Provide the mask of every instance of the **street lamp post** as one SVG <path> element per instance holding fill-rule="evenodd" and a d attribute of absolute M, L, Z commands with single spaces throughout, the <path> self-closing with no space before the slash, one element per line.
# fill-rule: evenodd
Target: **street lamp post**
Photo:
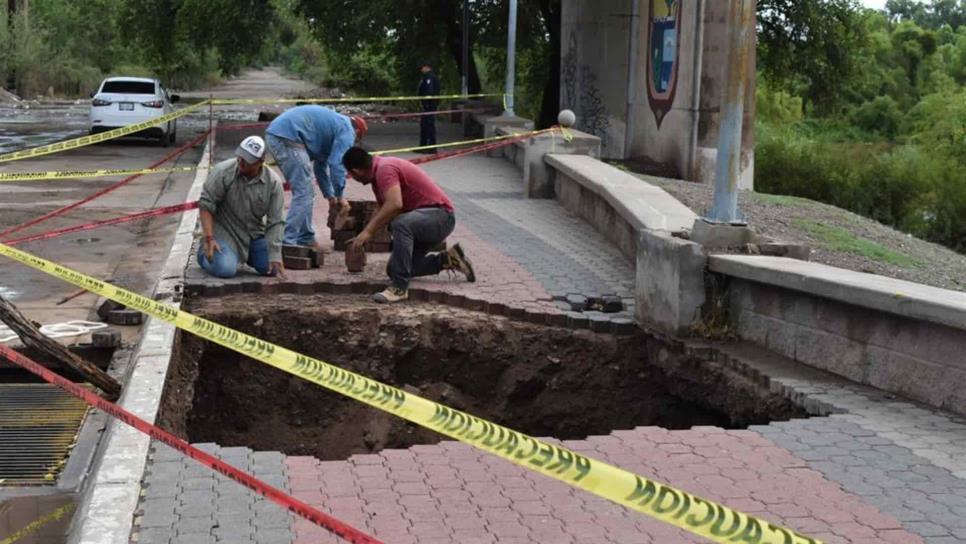
<path fill-rule="evenodd" d="M 515 60 L 516 38 L 517 10 L 518 3 L 517 0 L 509 0 L 509 15 L 508 28 L 506 73 L 505 96 L 505 107 L 504 116 L 514 116 Z"/>
<path fill-rule="evenodd" d="M 462 13 L 462 70 L 461 91 L 465 98 L 468 94 L 469 54 L 469 24 L 470 20 L 469 13 L 469 0 L 463 0 Z"/>

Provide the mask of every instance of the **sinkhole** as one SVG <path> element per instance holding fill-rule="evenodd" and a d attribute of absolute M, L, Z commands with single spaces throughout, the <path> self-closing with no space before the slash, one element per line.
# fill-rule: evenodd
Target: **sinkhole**
<path fill-rule="evenodd" d="M 252 335 L 533 436 L 573 440 L 643 426 L 683 429 L 701 425 L 735 428 L 807 416 L 803 409 L 728 367 L 688 356 L 686 350 L 643 332 L 627 337 L 535 325 L 439 305 L 410 303 L 380 307 L 360 297 L 317 295 L 235 295 L 217 298 L 198 298 L 187 301 L 188 311 Z M 207 442 L 335 460 L 362 453 L 440 442 L 443 436 L 187 333 L 179 333 L 163 396 L 160 418 L 162 426 L 194 443 Z"/>

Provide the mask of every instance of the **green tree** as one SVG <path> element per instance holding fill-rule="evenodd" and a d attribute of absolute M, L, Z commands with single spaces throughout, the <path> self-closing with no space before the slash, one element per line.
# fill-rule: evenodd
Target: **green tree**
<path fill-rule="evenodd" d="M 8 20 L 8 14 L 6 6 L 0 6 L 0 50 L 7 51 L 11 51 L 12 47 L 10 42 L 11 36 L 10 28 L 11 24 Z M 0 85 L 5 87 L 10 76 L 12 68 L 11 54 L 0 55 Z"/>
<path fill-rule="evenodd" d="M 941 155 L 955 158 L 962 165 L 966 165 L 966 89 L 960 88 L 957 92 L 932 94 L 927 96 L 909 112 L 906 129 L 911 141 Z"/>
<path fill-rule="evenodd" d="M 928 4 L 918 0 L 887 0 L 886 5 L 886 11 L 894 21 L 911 21 L 924 28 L 936 30 L 945 25 L 950 25 L 954 30 L 966 24 L 966 3 L 961 0 L 933 0 Z"/>
<path fill-rule="evenodd" d="M 902 122 L 902 113 L 897 102 L 889 96 L 880 96 L 863 104 L 852 112 L 852 120 L 856 126 L 870 133 L 878 134 L 891 140 L 897 136 Z"/>
<path fill-rule="evenodd" d="M 269 0 L 181 0 L 182 4 L 176 15 L 176 26 L 195 48 L 202 50 L 212 47 L 219 52 L 219 67 L 227 74 L 236 74 L 243 67 L 250 64 L 261 50 L 264 39 L 275 22 L 275 14 Z"/>
<path fill-rule="evenodd" d="M 786 89 L 803 89 L 804 96 L 819 112 L 829 113 L 835 111 L 850 80 L 856 72 L 856 53 L 865 46 L 867 39 L 867 28 L 856 0 L 759 0 L 758 5 L 758 39 L 759 65 L 766 78 Z"/>
<path fill-rule="evenodd" d="M 366 2 L 351 0 L 300 0 L 300 10 L 312 24 L 312 30 L 331 55 L 361 64 L 366 56 L 374 56 L 387 64 L 395 82 L 390 86 L 398 92 L 410 93 L 418 80 L 418 64 L 424 58 L 434 62 L 448 92 L 458 92 L 462 58 L 461 0 L 374 0 Z M 519 65 L 523 95 L 539 97 L 530 101 L 530 113 L 552 112 L 555 119 L 559 100 L 559 64 L 560 0 L 520 0 L 517 35 Z M 507 3 L 503 0 L 477 0 L 472 3 L 468 86 L 471 93 L 480 92 L 486 80 L 491 82 L 488 90 L 502 90 L 503 62 L 505 58 Z M 347 63 L 332 64 L 335 75 L 348 68 Z"/>
<path fill-rule="evenodd" d="M 231 75 L 253 60 L 260 49 L 275 17 L 269 0 L 125 0 L 119 21 L 127 43 L 137 48 L 146 64 L 153 68 L 161 77 L 175 85 L 197 77 L 199 73 L 218 68 Z"/>
<path fill-rule="evenodd" d="M 904 67 L 911 86 L 917 87 L 919 80 L 919 70 L 922 63 L 937 50 L 938 42 L 936 32 L 923 29 L 913 22 L 903 21 L 897 27 L 891 36 L 897 61 Z"/>

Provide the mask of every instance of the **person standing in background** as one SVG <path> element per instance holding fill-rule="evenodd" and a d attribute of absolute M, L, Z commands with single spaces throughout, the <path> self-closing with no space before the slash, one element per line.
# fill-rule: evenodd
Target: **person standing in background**
<path fill-rule="evenodd" d="M 433 114 L 437 111 L 439 104 L 439 100 L 435 99 L 421 101 L 422 111 L 427 114 L 421 117 L 420 124 L 420 146 L 427 146 L 436 145 L 437 142 L 435 120 L 436 116 Z M 431 63 L 427 61 L 422 63 L 420 68 L 422 73 L 418 90 L 418 96 L 439 96 L 440 92 L 440 84 L 438 78 L 433 72 Z M 423 153 L 436 153 L 437 149 L 422 150 Z"/>

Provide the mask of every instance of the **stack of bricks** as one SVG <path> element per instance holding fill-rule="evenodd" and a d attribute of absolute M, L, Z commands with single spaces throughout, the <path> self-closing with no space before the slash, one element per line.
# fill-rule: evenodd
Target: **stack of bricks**
<path fill-rule="evenodd" d="M 347 242 L 359 234 L 377 211 L 377 203 L 373 201 L 350 201 L 351 211 L 348 217 L 334 217 L 331 226 L 331 237 L 336 251 L 345 251 Z M 388 226 L 375 234 L 365 246 L 366 252 L 390 252 L 391 236 Z"/>
<path fill-rule="evenodd" d="M 286 269 L 295 270 L 307 270 L 313 268 L 320 268 L 324 262 L 324 258 L 323 254 L 311 247 L 305 246 L 283 245 L 282 250 L 283 264 Z"/>

